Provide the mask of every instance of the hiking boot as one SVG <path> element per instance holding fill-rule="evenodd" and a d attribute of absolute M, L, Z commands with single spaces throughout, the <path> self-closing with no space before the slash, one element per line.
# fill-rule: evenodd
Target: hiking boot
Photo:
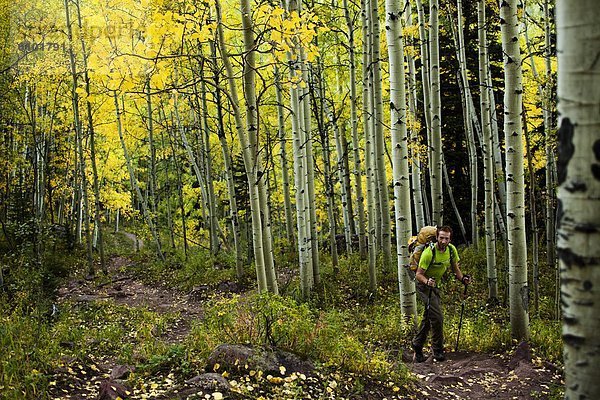
<path fill-rule="evenodd" d="M 433 357 L 435 361 L 441 362 L 446 360 L 446 358 L 443 351 L 435 351 Z"/>
<path fill-rule="evenodd" d="M 422 348 L 419 348 L 413 345 L 414 356 L 413 357 L 413 362 L 420 363 L 424 362 L 426 359 L 422 351 Z"/>

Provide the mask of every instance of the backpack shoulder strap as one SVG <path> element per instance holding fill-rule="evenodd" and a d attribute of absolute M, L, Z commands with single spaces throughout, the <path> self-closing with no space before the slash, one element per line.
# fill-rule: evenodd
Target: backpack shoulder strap
<path fill-rule="evenodd" d="M 436 246 L 435 242 L 431 242 L 428 246 L 430 247 L 432 253 L 432 257 L 428 267 L 429 268 L 434 261 L 435 260 L 436 252 Z"/>

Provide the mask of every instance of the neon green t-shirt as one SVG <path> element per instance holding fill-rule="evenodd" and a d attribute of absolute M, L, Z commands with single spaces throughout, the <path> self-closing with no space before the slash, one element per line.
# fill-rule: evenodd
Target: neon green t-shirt
<path fill-rule="evenodd" d="M 425 276 L 429 278 L 434 278 L 440 284 L 443 276 L 450 266 L 450 252 L 453 252 L 453 257 L 454 262 L 460 261 L 457 249 L 453 244 L 449 244 L 445 252 L 441 252 L 436 246 L 435 253 L 435 258 L 432 263 L 433 252 L 431 246 L 428 246 L 423 252 L 419 261 L 419 267 L 426 271 Z"/>

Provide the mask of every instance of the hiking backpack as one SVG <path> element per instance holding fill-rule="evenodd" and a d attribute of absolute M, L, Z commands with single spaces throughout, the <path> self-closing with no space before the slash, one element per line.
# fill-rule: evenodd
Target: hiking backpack
<path fill-rule="evenodd" d="M 410 255 L 409 263 L 407 267 L 408 274 L 413 281 L 415 278 L 421 255 L 427 246 L 431 247 L 433 252 L 432 263 L 435 258 L 437 227 L 433 226 L 424 226 L 419 231 L 418 235 L 410 237 L 408 244 L 408 248 Z M 452 264 L 453 255 L 453 251 L 450 251 L 450 261 Z"/>

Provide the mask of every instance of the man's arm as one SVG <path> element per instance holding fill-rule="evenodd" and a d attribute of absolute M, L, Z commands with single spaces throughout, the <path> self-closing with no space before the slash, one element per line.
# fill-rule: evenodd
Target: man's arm
<path fill-rule="evenodd" d="M 470 276 L 468 275 L 463 274 L 460 268 L 460 262 L 458 261 L 458 257 L 455 257 L 452 262 L 452 268 L 455 276 L 457 280 L 458 280 L 464 284 L 468 284 L 470 281 Z M 451 252 L 454 249 L 450 249 Z M 457 249 L 456 251 L 456 256 L 457 254 Z"/>

